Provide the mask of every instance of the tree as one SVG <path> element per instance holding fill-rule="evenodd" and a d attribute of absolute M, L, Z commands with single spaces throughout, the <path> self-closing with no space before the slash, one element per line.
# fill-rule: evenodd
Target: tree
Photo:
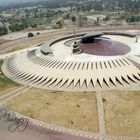
<path fill-rule="evenodd" d="M 11 26 L 10 24 L 9 28 L 12 32 L 16 31 L 20 31 L 23 30 L 28 27 L 28 23 L 26 22 L 16 23 L 18 22 L 14 23 L 15 22 L 11 23 Z"/>
<path fill-rule="evenodd" d="M 56 26 L 53 28 L 58 29 L 59 29 L 63 27 L 63 21 L 62 20 L 58 20 L 56 23 Z"/>
<path fill-rule="evenodd" d="M 99 26 L 100 25 L 99 21 L 95 21 L 94 24 L 95 26 Z"/>
<path fill-rule="evenodd" d="M 29 34 L 28 32 L 28 37 L 33 37 L 34 35 L 34 34 L 30 32 Z"/>
<path fill-rule="evenodd" d="M 7 34 L 8 32 L 7 28 L 4 26 L 1 27 L 0 25 L 0 36 L 3 35 Z"/>
<path fill-rule="evenodd" d="M 64 18 L 65 20 L 70 19 L 70 13 L 66 13 L 64 16 Z"/>
<path fill-rule="evenodd" d="M 31 27 L 33 28 L 37 28 L 37 24 L 32 24 Z"/>
<path fill-rule="evenodd" d="M 109 21 L 111 18 L 108 14 L 104 20 L 105 21 Z"/>
<path fill-rule="evenodd" d="M 79 27 L 83 27 L 83 21 L 81 20 L 79 20 L 79 24 L 78 25 Z"/>
<path fill-rule="evenodd" d="M 71 18 L 72 22 L 75 22 L 76 20 L 76 16 L 74 14 Z"/>

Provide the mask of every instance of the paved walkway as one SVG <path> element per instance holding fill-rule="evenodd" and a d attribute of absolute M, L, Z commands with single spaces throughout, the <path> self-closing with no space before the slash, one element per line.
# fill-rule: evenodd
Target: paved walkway
<path fill-rule="evenodd" d="M 1 97 L 0 98 L 1 99 L 0 102 L 0 106 L 1 106 L 8 101 L 9 101 L 18 96 L 24 93 L 30 89 L 31 89 L 31 87 L 23 86 L 25 87 L 21 87 L 17 89 L 12 91 L 5 95 Z"/>
<path fill-rule="evenodd" d="M 45 128 L 38 126 L 34 126 L 36 125 L 29 124 L 27 128 L 24 132 L 17 132 L 19 131 L 13 132 L 8 132 L 8 130 L 3 132 L 0 132 L 0 140 L 98 140 L 100 139 L 92 138 L 86 138 L 79 136 L 75 136 L 67 133 L 59 132 Z"/>
<path fill-rule="evenodd" d="M 102 93 L 100 92 L 96 92 L 97 107 L 98 114 L 99 128 L 99 132 L 101 135 L 105 135 L 106 133 L 105 126 L 104 113 L 103 101 L 102 97 Z"/>

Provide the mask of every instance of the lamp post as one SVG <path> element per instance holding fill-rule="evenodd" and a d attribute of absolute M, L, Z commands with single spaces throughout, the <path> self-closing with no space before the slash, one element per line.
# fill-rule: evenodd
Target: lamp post
<path fill-rule="evenodd" d="M 74 29 L 74 33 L 75 43 L 77 39 L 76 36 L 76 29 Z"/>
<path fill-rule="evenodd" d="M 136 42 L 138 42 L 138 33 L 136 36 Z"/>

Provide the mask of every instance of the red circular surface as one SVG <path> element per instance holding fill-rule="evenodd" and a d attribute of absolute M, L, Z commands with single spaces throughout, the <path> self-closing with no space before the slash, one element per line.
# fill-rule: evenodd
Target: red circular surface
<path fill-rule="evenodd" d="M 131 51 L 131 48 L 128 46 L 122 43 L 114 41 L 103 39 L 95 39 L 95 43 L 81 43 L 81 42 L 79 43 L 80 49 L 81 49 L 83 53 L 94 55 L 109 56 L 124 55 Z"/>

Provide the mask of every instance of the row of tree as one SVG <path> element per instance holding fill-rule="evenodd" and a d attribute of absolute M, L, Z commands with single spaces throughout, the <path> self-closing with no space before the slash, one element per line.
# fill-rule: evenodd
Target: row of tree
<path fill-rule="evenodd" d="M 92 10 L 90 9 L 99 10 L 111 10 L 113 11 L 118 10 L 122 10 L 129 11 L 134 13 L 138 13 L 140 10 L 140 0 L 87 0 L 89 1 L 85 0 L 39 0 L 35 2 L 25 2 L 25 1 L 21 4 L 22 3 L 18 3 L 13 5 L 6 5 L 5 7 L 1 7 L 0 9 L 18 8 L 22 7 L 35 6 L 41 5 L 42 7 L 49 8 L 55 8 L 68 7 L 70 6 L 71 8 L 76 7 L 77 10 Z"/>
<path fill-rule="evenodd" d="M 4 26 L 0 26 L 0 36 L 3 35 L 7 34 L 8 32 L 7 28 Z"/>
<path fill-rule="evenodd" d="M 124 20 L 125 20 L 129 23 L 134 22 L 139 22 L 140 20 L 140 16 L 133 15 L 125 13 L 126 14 L 121 15 L 121 19 Z"/>
<path fill-rule="evenodd" d="M 12 32 L 16 31 L 20 31 L 25 29 L 29 26 L 28 23 L 23 23 L 25 22 L 21 23 L 12 23 L 9 27 L 9 28 Z"/>

